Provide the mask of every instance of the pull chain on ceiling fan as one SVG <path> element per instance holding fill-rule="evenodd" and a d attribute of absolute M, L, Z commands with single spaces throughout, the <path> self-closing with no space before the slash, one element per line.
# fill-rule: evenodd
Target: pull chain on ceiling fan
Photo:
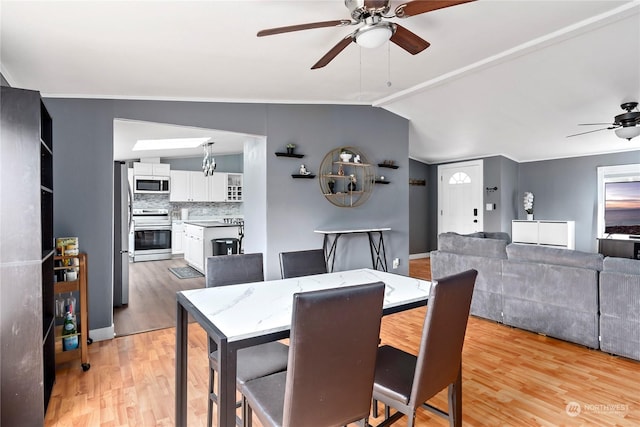
<path fill-rule="evenodd" d="M 256 34 L 259 37 L 318 28 L 360 25 L 356 30 L 342 39 L 321 58 L 311 69 L 315 69 L 324 67 L 353 42 L 365 48 L 374 48 L 380 46 L 389 40 L 406 51 L 413 55 L 421 52 L 430 46 L 430 43 L 404 27 L 387 19 L 394 18 L 405 18 L 465 3 L 471 2 L 476 0 L 443 1 L 439 0 L 416 0 L 402 4 L 396 7 L 392 15 L 387 15 L 390 9 L 389 0 L 344 0 L 345 5 L 349 10 L 352 19 L 316 22 L 261 30 Z"/>

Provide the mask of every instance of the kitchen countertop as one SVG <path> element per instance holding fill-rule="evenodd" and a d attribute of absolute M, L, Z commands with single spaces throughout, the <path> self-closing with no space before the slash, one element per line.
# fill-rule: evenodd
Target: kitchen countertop
<path fill-rule="evenodd" d="M 238 227 L 238 224 L 226 223 L 221 221 L 213 220 L 183 220 L 184 223 L 206 228 L 219 227 Z"/>

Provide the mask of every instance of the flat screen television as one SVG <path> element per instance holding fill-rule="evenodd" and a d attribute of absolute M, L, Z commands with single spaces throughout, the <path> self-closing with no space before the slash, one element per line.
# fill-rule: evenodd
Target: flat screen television
<path fill-rule="evenodd" d="M 609 182 L 605 183 L 605 211 L 604 215 L 605 223 L 605 233 L 610 234 L 619 234 L 640 237 L 640 179 L 635 181 L 613 182 Z"/>

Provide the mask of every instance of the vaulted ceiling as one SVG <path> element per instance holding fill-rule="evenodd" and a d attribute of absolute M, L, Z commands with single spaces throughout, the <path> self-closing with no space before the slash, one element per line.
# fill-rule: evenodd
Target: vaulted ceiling
<path fill-rule="evenodd" d="M 410 120 L 410 156 L 431 163 L 502 154 L 518 162 L 640 149 L 640 137 L 628 141 L 617 138 L 611 129 L 566 139 L 566 135 L 597 128 L 576 125 L 595 122 L 610 123 L 621 111 L 620 103 L 640 99 L 640 1 L 560 1 L 477 1 L 402 19 L 392 19 L 431 43 L 430 47 L 414 57 L 390 42 L 377 49 L 364 49 L 353 43 L 325 67 L 314 71 L 309 68 L 354 27 L 330 27 L 258 38 L 255 33 L 264 28 L 349 18 L 349 12 L 341 0 L 251 1 L 11 1 L 1 0 L 0 69 L 12 86 L 40 90 L 43 96 L 248 102 L 362 104 L 384 108 Z M 404 2 L 391 0 L 392 8 Z"/>

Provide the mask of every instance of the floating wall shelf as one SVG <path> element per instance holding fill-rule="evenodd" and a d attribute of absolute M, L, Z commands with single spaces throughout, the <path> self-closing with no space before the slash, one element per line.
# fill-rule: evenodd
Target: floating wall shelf
<path fill-rule="evenodd" d="M 275 155 L 278 157 L 282 157 L 299 158 L 303 158 L 304 156 L 304 154 L 297 154 L 293 153 L 291 154 L 283 152 L 275 152 Z"/>
<path fill-rule="evenodd" d="M 309 174 L 305 175 L 299 174 L 291 174 L 292 178 L 302 178 L 311 179 L 316 177 L 316 175 L 314 174 Z"/>
<path fill-rule="evenodd" d="M 383 163 L 379 163 L 378 166 L 379 167 L 394 169 L 398 169 L 399 167 L 398 165 L 388 164 Z"/>

